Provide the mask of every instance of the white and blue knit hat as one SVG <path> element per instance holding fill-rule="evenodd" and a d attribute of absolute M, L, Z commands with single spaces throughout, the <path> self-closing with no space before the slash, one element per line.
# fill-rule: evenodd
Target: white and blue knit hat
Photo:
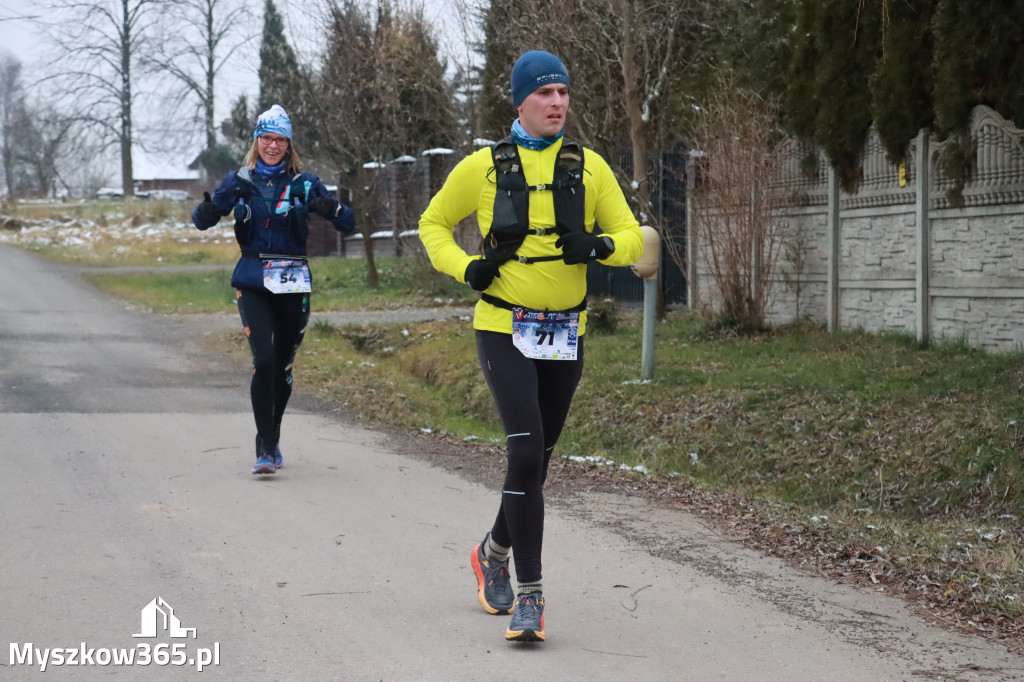
<path fill-rule="evenodd" d="M 263 134 L 270 133 L 274 133 L 279 134 L 291 140 L 292 136 L 292 128 L 290 120 L 284 109 L 279 104 L 274 104 L 270 109 L 262 113 L 258 118 L 256 127 L 254 131 L 253 138 L 255 139 Z"/>

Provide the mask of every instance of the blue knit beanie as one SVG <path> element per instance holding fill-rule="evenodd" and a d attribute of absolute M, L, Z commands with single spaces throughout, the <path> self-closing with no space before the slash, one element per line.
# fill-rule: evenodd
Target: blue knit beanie
<path fill-rule="evenodd" d="M 270 109 L 262 113 L 258 118 L 256 127 L 254 131 L 253 138 L 255 139 L 263 134 L 270 133 L 275 133 L 287 137 L 290 141 L 292 137 L 292 128 L 290 120 L 286 112 L 280 105 L 274 104 Z"/>
<path fill-rule="evenodd" d="M 539 88 L 550 83 L 562 83 L 569 85 L 569 75 L 566 67 L 558 57 L 546 51 L 531 50 L 524 53 L 517 61 L 513 67 L 511 75 L 511 86 L 514 105 L 518 107 L 526 97 Z"/>

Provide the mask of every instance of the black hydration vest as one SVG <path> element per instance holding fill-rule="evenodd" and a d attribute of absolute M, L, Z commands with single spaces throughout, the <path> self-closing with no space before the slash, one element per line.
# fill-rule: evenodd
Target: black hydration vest
<path fill-rule="evenodd" d="M 562 259 L 561 255 L 526 257 L 515 254 L 528 234 L 540 235 L 584 230 L 585 202 L 583 179 L 583 147 L 574 141 L 564 137 L 557 156 L 551 184 L 527 185 L 518 151 L 518 147 L 510 136 L 491 146 L 496 178 L 496 190 L 492 222 L 484 241 L 484 259 L 501 264 L 514 259 L 526 264 Z M 553 191 L 555 228 L 529 228 L 529 195 L 530 191 Z"/>
<path fill-rule="evenodd" d="M 492 222 L 484 241 L 484 258 L 500 265 L 513 259 L 525 264 L 562 259 L 562 255 L 530 257 L 520 256 L 516 253 L 528 235 L 563 234 L 572 231 L 585 231 L 585 188 L 583 184 L 584 158 L 582 146 L 564 136 L 557 156 L 551 185 L 527 185 L 518 151 L 518 146 L 510 136 L 491 146 L 496 179 L 496 189 Z M 529 195 L 530 191 L 552 191 L 556 226 L 552 228 L 529 228 Z M 514 305 L 490 294 L 482 293 L 481 298 L 488 303 L 509 310 L 514 309 Z M 583 301 L 571 310 L 578 311 L 586 310 L 587 301 L 585 296 Z"/>

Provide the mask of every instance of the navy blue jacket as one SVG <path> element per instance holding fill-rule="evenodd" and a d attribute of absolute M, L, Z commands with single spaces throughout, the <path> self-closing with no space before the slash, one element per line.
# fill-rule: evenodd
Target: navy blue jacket
<path fill-rule="evenodd" d="M 317 176 L 307 172 L 291 175 L 286 173 L 271 181 L 264 180 L 244 166 L 237 171 L 230 171 L 211 197 L 222 216 L 235 213 L 235 234 L 242 252 L 231 279 L 231 286 L 238 288 L 263 289 L 263 269 L 260 254 L 305 257 L 308 232 L 308 202 L 317 197 L 327 197 L 334 202 L 333 217 L 327 219 L 343 234 L 355 233 L 355 220 L 353 212 L 334 198 Z M 206 223 L 196 207 L 192 215 L 194 225 L 200 230 L 208 229 L 220 222 Z M 265 189 L 270 186 L 274 190 L 267 194 L 274 199 L 265 199 Z"/>

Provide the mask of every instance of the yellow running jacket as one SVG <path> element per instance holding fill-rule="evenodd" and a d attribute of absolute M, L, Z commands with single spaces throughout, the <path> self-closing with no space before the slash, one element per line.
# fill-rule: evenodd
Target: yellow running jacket
<path fill-rule="evenodd" d="M 464 283 L 467 266 L 480 255 L 468 255 L 454 240 L 453 230 L 458 223 L 475 211 L 482 235 L 486 237 L 492 221 L 495 186 L 492 152 L 488 146 L 461 160 L 451 172 L 439 192 L 434 196 L 419 222 L 419 235 L 434 268 Z M 586 264 L 568 265 L 556 260 L 525 264 L 512 259 L 503 265 L 486 293 L 518 306 L 542 310 L 564 310 L 579 305 L 586 293 Z M 585 229 L 593 233 L 595 223 L 614 241 L 615 251 L 601 263 L 613 266 L 630 266 L 638 260 L 643 250 L 642 232 L 610 167 L 598 153 L 584 149 Z M 560 141 L 541 151 L 518 147 L 527 185 L 552 183 L 556 155 L 561 146 Z M 512 312 L 480 300 L 475 307 L 473 329 L 512 333 Z M 529 197 L 529 223 L 531 228 L 546 228 L 555 226 L 553 194 L 549 191 L 531 191 Z M 540 235 L 528 234 L 516 254 L 529 257 L 560 255 L 561 249 L 554 247 L 558 234 Z M 580 336 L 585 332 L 586 311 L 580 314 Z"/>

